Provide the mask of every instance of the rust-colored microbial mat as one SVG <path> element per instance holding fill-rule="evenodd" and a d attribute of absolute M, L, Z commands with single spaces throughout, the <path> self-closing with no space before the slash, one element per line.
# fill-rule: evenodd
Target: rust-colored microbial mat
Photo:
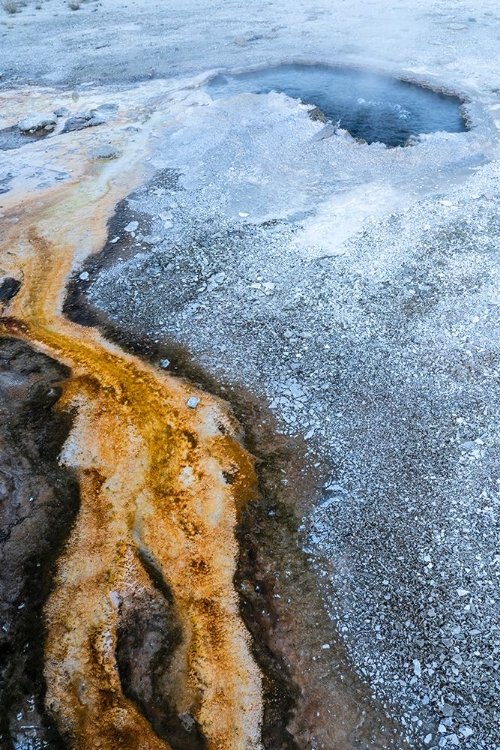
<path fill-rule="evenodd" d="M 162 749 L 183 746 L 182 735 L 198 738 L 198 746 L 218 750 L 260 747 L 262 706 L 260 673 L 251 655 L 248 634 L 241 621 L 233 581 L 238 551 L 234 533 L 238 503 L 245 503 L 254 493 L 255 480 L 253 462 L 240 443 L 237 426 L 223 403 L 160 371 L 109 343 L 95 330 L 69 322 L 61 314 L 68 277 L 85 256 L 100 248 L 113 207 L 143 177 L 142 166 L 147 150 L 148 129 L 156 124 L 153 116 L 140 134 L 116 128 L 107 135 L 121 151 L 120 159 L 95 163 L 85 156 L 97 137 L 95 132 L 71 133 L 34 145 L 10 192 L 3 196 L 2 275 L 21 282 L 17 296 L 0 302 L 3 309 L 0 334 L 18 338 L 71 369 L 57 407 L 73 413 L 73 425 L 60 454 L 60 463 L 75 470 L 80 485 L 80 508 L 58 564 L 52 591 L 45 606 L 46 638 L 44 657 L 46 707 L 69 746 L 83 750 Z M 163 694 L 168 697 L 170 713 L 183 722 L 173 745 L 124 692 L 117 658 L 118 638 L 126 643 L 127 629 L 134 627 L 133 602 L 159 601 L 166 601 L 177 635 L 165 660 Z M 30 182 L 29 161 L 47 157 L 47 149 L 56 168 L 67 170 L 71 179 L 36 189 Z"/>

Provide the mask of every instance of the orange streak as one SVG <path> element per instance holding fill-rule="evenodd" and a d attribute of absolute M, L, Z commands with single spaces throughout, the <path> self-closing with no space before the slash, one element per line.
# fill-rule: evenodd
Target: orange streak
<path fill-rule="evenodd" d="M 250 654 L 248 635 L 241 622 L 233 582 L 237 553 L 234 533 L 237 505 L 244 502 L 255 492 L 254 464 L 239 442 L 238 426 L 229 415 L 225 404 L 156 369 L 105 340 L 96 330 L 75 325 L 61 316 L 63 291 L 74 262 L 75 248 L 102 242 L 107 218 L 117 200 L 130 190 L 130 174 L 113 165 L 105 182 L 102 174 L 87 175 L 82 183 L 66 187 L 63 197 L 55 190 L 41 210 L 28 202 L 21 222 L 11 230 L 10 251 L 25 274 L 20 294 L 12 301 L 1 326 L 5 332 L 14 333 L 71 367 L 74 377 L 65 384 L 61 408 L 77 408 L 74 426 L 60 459 L 77 470 L 81 489 L 81 509 L 66 549 L 59 562 L 55 587 L 46 607 L 48 630 L 46 653 L 47 704 L 75 749 L 168 748 L 122 692 L 115 658 L 116 636 L 121 601 L 133 593 L 153 586 L 138 561 L 138 549 L 147 549 L 172 591 L 185 636 L 176 663 L 185 665 L 178 679 L 177 712 L 191 713 L 200 724 L 210 750 L 259 748 L 262 707 L 260 674 Z M 201 399 L 196 410 L 186 406 L 192 394 Z M 223 476 L 229 472 L 236 480 L 229 486 Z"/>

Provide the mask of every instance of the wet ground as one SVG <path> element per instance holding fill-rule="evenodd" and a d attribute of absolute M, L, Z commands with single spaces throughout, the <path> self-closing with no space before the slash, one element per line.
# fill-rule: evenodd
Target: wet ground
<path fill-rule="evenodd" d="M 67 369 L 18 340 L 2 338 L 0 342 L 0 443 L 2 460 L 0 470 L 0 586 L 2 593 L 0 601 L 0 748 L 7 750 L 22 747 L 63 747 L 62 738 L 44 704 L 46 688 L 43 672 L 43 652 L 45 632 L 42 610 L 50 589 L 56 561 L 78 511 L 79 503 L 78 484 L 73 474 L 58 464 L 58 457 L 71 425 L 71 415 L 58 413 L 54 407 L 60 397 L 60 382 L 70 376 Z"/>

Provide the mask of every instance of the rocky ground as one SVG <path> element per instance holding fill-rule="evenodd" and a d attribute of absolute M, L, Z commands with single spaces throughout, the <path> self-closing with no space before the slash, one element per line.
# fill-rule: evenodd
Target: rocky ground
<path fill-rule="evenodd" d="M 42 100 L 67 109 L 47 131 L 47 152 L 70 120 L 111 122 L 127 107 L 128 126 L 140 133 L 154 111 L 161 112 L 143 157 L 150 177 L 116 208 L 103 253 L 75 270 L 66 313 L 83 323 L 97 324 L 125 346 L 136 348 L 162 368 L 188 377 L 229 400 L 246 429 L 249 447 L 259 459 L 262 500 L 241 516 L 239 588 L 246 624 L 254 636 L 258 661 L 270 676 L 267 698 L 266 747 L 341 748 L 389 747 L 497 749 L 499 742 L 500 559 L 499 502 L 499 181 L 497 52 L 500 18 L 496 2 L 447 2 L 336 4 L 239 2 L 210 7 L 194 0 L 170 4 L 166 13 L 148 3 L 82 2 L 76 10 L 57 0 L 46 0 L 2 17 L 0 55 L 4 141 L 10 161 L 0 168 L 0 193 L 10 191 L 19 163 L 28 175 L 28 148 L 42 164 L 42 144 L 13 148 L 30 136 L 8 129 L 37 106 L 38 86 L 58 86 Z M 402 150 L 358 143 L 342 131 L 319 137 L 324 124 L 310 119 L 307 107 L 281 94 L 212 100 L 202 84 L 213 69 L 245 67 L 293 60 L 357 64 L 463 93 L 471 126 L 467 133 L 427 135 Z M 120 158 L 112 136 L 88 146 L 109 149 L 94 160 Z M 78 102 L 97 93 L 105 107 L 82 115 Z M 135 699 L 142 673 L 123 669 L 123 678 Z M 31 81 L 31 104 L 20 96 L 17 117 L 12 94 Z M 135 644 L 124 639 L 121 653 L 133 660 Z M 148 95 L 140 81 L 169 78 L 168 87 L 149 83 Z M 33 183 L 59 179 L 47 169 Z"/>

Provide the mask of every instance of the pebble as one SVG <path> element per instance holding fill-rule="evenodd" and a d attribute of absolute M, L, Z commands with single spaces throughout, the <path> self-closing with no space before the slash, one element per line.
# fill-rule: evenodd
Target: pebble
<path fill-rule="evenodd" d="M 196 397 L 190 397 L 187 401 L 187 406 L 192 409 L 196 408 L 200 401 L 200 399 Z"/>
<path fill-rule="evenodd" d="M 332 137 L 336 132 L 336 128 L 331 124 L 329 123 L 323 127 L 320 131 L 313 136 L 313 141 L 320 141 Z"/>
<path fill-rule="evenodd" d="M 464 738 L 468 738 L 473 735 L 473 731 L 470 727 L 466 726 L 463 726 L 459 728 L 459 732 L 461 733 Z"/>
<path fill-rule="evenodd" d="M 111 146 L 99 146 L 90 150 L 89 153 L 89 158 L 94 159 L 104 159 L 102 160 L 116 159 L 120 154 L 119 150 L 116 149 Z"/>
<path fill-rule="evenodd" d="M 170 362 L 168 359 L 164 358 L 165 359 L 161 359 L 159 364 L 162 369 L 167 369 L 170 363 Z"/>
<path fill-rule="evenodd" d="M 103 103 L 97 107 L 95 111 L 100 112 L 117 112 L 119 108 L 118 104 L 116 103 Z"/>
<path fill-rule="evenodd" d="M 15 296 L 18 292 L 21 286 L 21 282 L 14 278 L 10 277 L 5 277 L 2 279 L 0 279 L 0 302 L 4 302 L 8 301 Z"/>
<path fill-rule="evenodd" d="M 43 114 L 31 114 L 19 121 L 17 127 L 23 133 L 28 133 L 32 134 L 42 132 L 40 131 L 50 132 L 54 130 L 57 124 L 57 119 L 55 115 L 51 113 L 45 113 Z"/>
<path fill-rule="evenodd" d="M 84 281 L 87 281 L 89 278 L 89 274 L 87 271 L 83 271 L 85 272 L 80 273 L 79 278 L 80 279 Z"/>
<path fill-rule="evenodd" d="M 104 124 L 107 122 L 107 118 L 104 116 L 96 112 L 90 113 L 80 113 L 73 117 L 68 118 L 65 123 L 62 133 L 72 132 Z"/>
<path fill-rule="evenodd" d="M 131 233 L 136 231 L 139 225 L 138 221 L 131 221 L 126 227 L 125 225 L 124 231 Z"/>

